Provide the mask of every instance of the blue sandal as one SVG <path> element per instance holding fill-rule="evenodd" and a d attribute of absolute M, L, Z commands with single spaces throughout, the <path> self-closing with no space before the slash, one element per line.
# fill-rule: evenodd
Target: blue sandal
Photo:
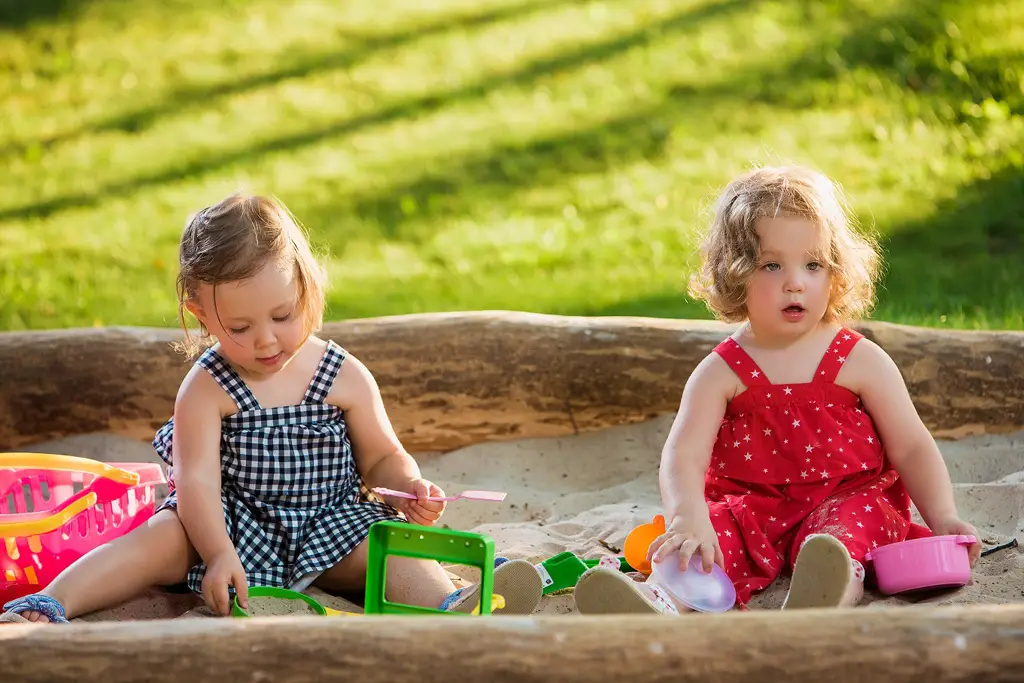
<path fill-rule="evenodd" d="M 24 611 L 35 611 L 45 616 L 53 623 L 64 624 L 69 623 L 64 607 L 52 597 L 38 593 L 28 595 L 18 598 L 3 605 L 5 613 L 16 614 L 20 616 Z"/>
<path fill-rule="evenodd" d="M 493 591 L 501 594 L 505 600 L 505 607 L 497 613 L 508 615 L 528 615 L 533 613 L 542 598 L 543 582 L 534 565 L 524 560 L 510 560 L 504 557 L 496 557 L 494 564 L 495 569 Z M 442 601 L 441 610 L 450 611 L 468 612 L 478 605 L 479 600 L 476 596 L 480 584 L 474 584 L 457 590 Z"/>

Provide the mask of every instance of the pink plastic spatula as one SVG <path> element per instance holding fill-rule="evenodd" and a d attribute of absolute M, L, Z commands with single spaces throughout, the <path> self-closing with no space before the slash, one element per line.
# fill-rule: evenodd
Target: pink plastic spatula
<path fill-rule="evenodd" d="M 489 502 L 499 502 L 503 501 L 507 494 L 503 492 L 480 490 L 468 490 L 454 496 L 438 497 L 434 496 L 428 497 L 427 500 L 434 501 L 452 501 L 462 499 Z M 414 494 L 381 487 L 376 487 L 372 489 L 376 494 L 387 495 L 409 499 L 415 499 L 418 497 Z"/>

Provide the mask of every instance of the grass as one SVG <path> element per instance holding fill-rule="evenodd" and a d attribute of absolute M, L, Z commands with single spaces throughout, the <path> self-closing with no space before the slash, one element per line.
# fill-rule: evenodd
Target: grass
<path fill-rule="evenodd" d="M 428 0 L 274 1 L 0 0 L 0 169 L 0 329 L 175 324 L 174 287 L 177 239 L 187 214 L 239 187 L 278 195 L 308 227 L 332 274 L 329 319 L 439 310 L 504 308 L 566 314 L 707 317 L 706 309 L 685 295 L 686 276 L 695 263 L 694 234 L 717 187 L 754 163 L 800 162 L 814 165 L 842 182 L 862 223 L 882 236 L 888 266 L 874 318 L 934 327 L 1024 328 L 1024 52 L 1024 0 L 957 2 L 781 0 Z"/>

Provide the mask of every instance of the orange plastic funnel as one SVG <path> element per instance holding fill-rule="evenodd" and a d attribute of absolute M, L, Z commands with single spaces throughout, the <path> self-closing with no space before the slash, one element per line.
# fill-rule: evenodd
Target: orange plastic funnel
<path fill-rule="evenodd" d="M 651 566 L 647 559 L 647 552 L 652 542 L 666 531 L 664 515 L 656 515 L 651 523 L 640 525 L 631 531 L 624 542 L 623 553 L 628 564 L 636 570 L 646 575 L 650 574 L 652 570 Z"/>

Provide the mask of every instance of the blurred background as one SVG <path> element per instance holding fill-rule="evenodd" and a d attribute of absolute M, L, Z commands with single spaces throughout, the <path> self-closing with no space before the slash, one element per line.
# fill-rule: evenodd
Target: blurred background
<path fill-rule="evenodd" d="M 874 319 L 939 327 L 1022 329 L 1024 305 L 1024 0 L 775 0 L 159 0 L 0 0 L 0 330 L 101 325 L 176 326 L 174 286 L 178 238 L 187 215 L 237 189 L 275 194 L 304 222 L 332 275 L 329 320 L 414 312 L 497 308 L 565 314 L 707 318 L 706 308 L 686 297 L 686 280 L 696 261 L 694 237 L 719 186 L 754 164 L 797 162 L 812 165 L 842 183 L 862 224 L 881 236 L 887 266 Z"/>

